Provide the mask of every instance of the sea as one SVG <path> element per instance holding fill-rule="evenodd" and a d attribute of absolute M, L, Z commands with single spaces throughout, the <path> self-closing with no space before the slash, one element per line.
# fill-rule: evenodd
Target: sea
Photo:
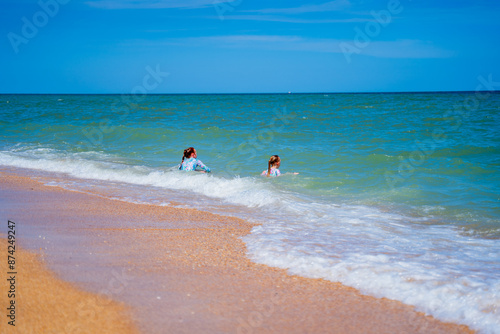
<path fill-rule="evenodd" d="M 271 94 L 185 95 L 0 95 L 0 166 L 35 175 L 43 175 L 46 183 L 130 202 L 197 209 L 246 219 L 258 224 L 244 239 L 248 249 L 248 257 L 256 262 L 288 270 L 291 274 L 328 280 L 356 288 L 364 294 L 398 300 L 438 319 L 467 325 L 481 333 L 500 333 L 500 93 L 492 91 L 467 92 Z M 178 169 L 184 148 L 195 147 L 200 160 L 211 169 L 211 173 L 184 172 Z M 271 155 L 280 155 L 282 177 L 261 177 Z"/>

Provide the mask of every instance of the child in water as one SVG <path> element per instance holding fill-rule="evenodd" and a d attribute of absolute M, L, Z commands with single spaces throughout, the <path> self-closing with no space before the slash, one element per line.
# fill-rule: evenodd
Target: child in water
<path fill-rule="evenodd" d="M 279 169 L 281 162 L 281 158 L 277 155 L 272 155 L 268 162 L 268 169 L 263 171 L 261 174 L 263 176 L 268 176 L 266 177 L 273 176 L 278 176 L 282 175 Z M 294 173 L 290 173 L 295 175 L 300 174 L 295 172 Z"/>
<path fill-rule="evenodd" d="M 272 155 L 268 162 L 268 169 L 263 171 L 261 174 L 263 176 L 280 176 L 281 174 L 280 170 L 278 169 L 280 166 L 281 161 L 278 155 Z"/>
<path fill-rule="evenodd" d="M 192 147 L 190 147 L 186 149 L 185 148 L 181 163 L 179 167 L 180 170 L 189 171 L 197 171 L 210 173 L 210 169 L 199 160 L 197 159 L 197 155 L 196 150 Z M 187 158 L 187 160 L 184 159 Z M 196 169 L 199 168 L 198 170 Z"/>

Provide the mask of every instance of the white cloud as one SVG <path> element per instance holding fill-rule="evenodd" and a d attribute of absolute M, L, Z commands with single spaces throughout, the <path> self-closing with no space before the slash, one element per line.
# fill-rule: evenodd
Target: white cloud
<path fill-rule="evenodd" d="M 328 53 L 335 53 L 339 54 L 343 53 L 342 49 L 339 45 L 347 43 L 358 49 L 360 53 L 353 53 L 353 57 L 362 56 L 370 56 L 380 58 L 448 58 L 454 56 L 453 52 L 436 47 L 430 42 L 415 40 L 373 41 L 357 47 L 354 41 L 350 40 L 311 38 L 289 35 L 223 35 L 221 36 L 210 36 L 179 38 L 171 38 L 158 41 L 144 41 L 138 42 L 145 46 L 149 46 L 172 45 L 186 47 L 204 47 L 273 50 Z"/>
<path fill-rule="evenodd" d="M 87 5 L 98 8 L 109 9 L 149 9 L 172 8 L 187 9 L 211 7 L 216 3 L 226 2 L 226 3 L 235 1 L 237 0 L 90 0 L 85 2 Z"/>
<path fill-rule="evenodd" d="M 187 9 L 212 7 L 218 3 L 225 3 L 229 4 L 239 0 L 89 0 L 84 3 L 95 8 L 112 9 L 147 9 L 174 8 Z M 252 12 L 264 14 L 274 13 L 289 14 L 296 14 L 318 12 L 340 11 L 350 6 L 349 0 L 336 0 L 320 4 L 312 4 L 289 8 L 267 8 L 256 10 L 250 10 L 246 12 Z"/>
<path fill-rule="evenodd" d="M 306 13 L 319 12 L 338 11 L 343 10 L 350 6 L 350 2 L 347 0 L 336 0 L 320 4 L 312 4 L 289 8 L 268 8 L 256 10 L 248 11 L 249 12 L 256 12 L 266 14 L 278 13 L 285 14 L 299 14 Z"/>
<path fill-rule="evenodd" d="M 372 18 L 361 18 L 339 19 L 304 19 L 293 17 L 289 17 L 270 15 L 228 15 L 224 16 L 224 20 L 239 20 L 262 21 L 281 22 L 294 23 L 315 24 L 348 23 L 363 23 L 371 21 L 376 21 Z"/>
<path fill-rule="evenodd" d="M 445 50 L 435 46 L 430 42 L 418 40 L 406 40 L 386 41 L 373 41 L 365 48 L 361 50 L 361 55 L 365 55 L 383 58 L 448 58 L 454 55 L 454 51 Z"/>

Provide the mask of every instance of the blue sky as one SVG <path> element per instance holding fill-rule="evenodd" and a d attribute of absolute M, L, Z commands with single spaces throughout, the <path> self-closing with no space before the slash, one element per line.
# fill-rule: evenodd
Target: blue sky
<path fill-rule="evenodd" d="M 478 85 L 478 76 L 492 76 L 494 82 L 500 81 L 500 2 L 492 0 L 457 0 L 453 1 L 407 0 L 372 1 L 354 0 L 319 1 L 203 0 L 0 0 L 0 50 L 0 93 L 247 93 L 270 92 L 350 92 L 475 90 Z"/>

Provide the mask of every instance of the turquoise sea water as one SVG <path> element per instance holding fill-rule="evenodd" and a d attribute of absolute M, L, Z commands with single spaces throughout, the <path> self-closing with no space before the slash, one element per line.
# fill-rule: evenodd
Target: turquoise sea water
<path fill-rule="evenodd" d="M 321 277 L 355 287 L 368 294 L 401 300 L 443 320 L 463 323 L 487 333 L 499 333 L 500 317 L 500 94 L 492 92 L 466 92 L 462 93 L 204 95 L 159 95 L 137 96 L 107 95 L 0 95 L 0 165 L 53 173 L 65 178 L 63 186 L 136 202 L 193 207 L 241 217 L 260 223 L 245 240 L 251 259 L 305 276 Z M 177 171 L 184 148 L 195 146 L 201 160 L 213 170 L 210 175 Z M 281 172 L 300 172 L 272 179 L 259 177 L 273 153 L 281 156 Z"/>

